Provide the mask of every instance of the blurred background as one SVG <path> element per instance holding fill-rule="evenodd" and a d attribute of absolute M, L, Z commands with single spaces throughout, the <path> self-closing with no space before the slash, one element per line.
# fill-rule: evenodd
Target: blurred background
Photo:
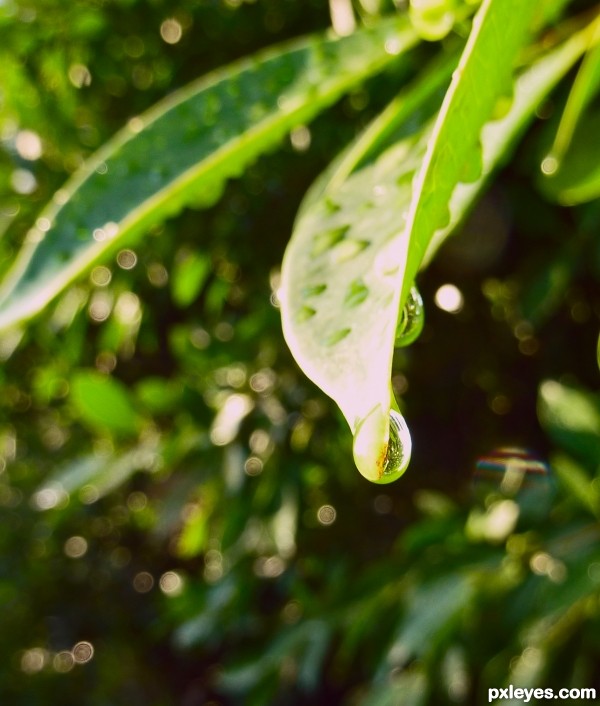
<path fill-rule="evenodd" d="M 568 208 L 556 204 L 535 187 L 550 125 L 569 90 L 565 81 L 458 235 L 448 241 L 419 280 L 427 321 L 419 341 L 395 354 L 393 386 L 402 399 L 414 446 L 412 465 L 398 484 L 375 486 L 361 478 L 352 461 L 350 432 L 336 406 L 301 374 L 283 341 L 276 295 L 281 260 L 302 195 L 327 164 L 394 95 L 407 72 L 395 69 L 360 87 L 229 184 L 217 206 L 201 211 L 188 209 L 80 278 L 25 330 L 2 335 L 0 349 L 0 701 L 11 706 L 74 705 L 214 706 L 276 704 L 485 704 L 488 688 L 512 683 L 530 687 L 600 687 L 600 408 L 597 346 L 600 315 L 598 201 Z M 6 271 L 37 213 L 80 163 L 132 117 L 192 79 L 264 46 L 331 26 L 330 8 L 324 0 L 90 0 L 65 4 L 59 0 L 0 1 L 0 271 Z M 354 10 L 364 21 L 404 8 L 380 0 L 360 0 Z M 413 73 L 441 44 L 421 46 L 409 56 Z"/>

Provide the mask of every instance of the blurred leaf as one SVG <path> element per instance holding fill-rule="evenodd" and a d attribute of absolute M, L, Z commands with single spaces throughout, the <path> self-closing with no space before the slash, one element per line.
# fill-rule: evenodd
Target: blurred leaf
<path fill-rule="evenodd" d="M 218 628 L 219 624 L 223 619 L 223 614 L 227 607 L 238 598 L 240 589 L 230 577 L 219 582 L 208 590 L 205 606 L 203 610 L 181 624 L 174 633 L 174 642 L 180 649 L 189 649 L 196 645 L 207 641 L 219 633 Z"/>
<path fill-rule="evenodd" d="M 176 262 L 172 276 L 172 290 L 173 300 L 181 307 L 187 306 L 193 302 L 200 292 L 211 270 L 211 261 L 209 255 L 198 252 L 188 254 L 182 259 Z"/>
<path fill-rule="evenodd" d="M 219 684 L 226 691 L 232 693 L 242 693 L 266 678 L 274 679 L 276 670 L 287 660 L 298 667 L 297 675 L 298 683 L 302 690 L 312 692 L 318 684 L 323 661 L 327 651 L 331 633 L 331 624 L 321 620 L 308 620 L 282 633 L 267 651 L 243 666 L 227 668 L 220 675 Z"/>
<path fill-rule="evenodd" d="M 87 504 L 94 502 L 124 484 L 136 471 L 152 469 L 156 456 L 156 445 L 151 440 L 118 455 L 95 453 L 72 461 L 47 478 L 35 492 L 34 501 L 38 509 L 50 509 L 60 504 L 65 497 L 79 493 L 79 499 Z"/>
<path fill-rule="evenodd" d="M 552 467 L 560 481 L 571 494 L 589 511 L 595 516 L 598 517 L 600 513 L 600 495 L 592 477 L 578 464 L 569 457 L 563 454 L 559 454 L 552 458 Z"/>
<path fill-rule="evenodd" d="M 202 506 L 187 510 L 183 527 L 177 543 L 177 554 L 184 558 L 188 558 L 196 556 L 201 553 L 205 549 L 208 538 L 208 520 L 209 510 Z M 205 500 L 203 504 L 207 504 Z"/>
<path fill-rule="evenodd" d="M 570 147 L 561 162 L 553 162 L 554 156 L 546 157 L 542 165 L 543 174 L 539 181 L 540 187 L 546 195 L 564 205 L 573 206 L 600 197 L 600 166 L 595 151 L 590 149 L 600 129 L 600 110 L 596 109 L 590 111 L 580 119 L 578 126 L 570 142 Z"/>
<path fill-rule="evenodd" d="M 423 669 L 416 666 L 402 672 L 382 685 L 373 688 L 360 702 L 361 706 L 396 706 L 400 704 L 404 706 L 421 706 L 426 703 L 428 688 L 428 681 Z"/>
<path fill-rule="evenodd" d="M 462 4 L 454 2 L 456 0 L 411 0 L 409 7 L 409 14 L 413 23 L 420 35 L 425 39 L 431 41 L 435 41 L 443 39 L 451 31 L 456 20 L 456 11 L 462 8 Z"/>
<path fill-rule="evenodd" d="M 568 239 L 564 246 L 556 248 L 549 252 L 547 257 L 537 259 L 537 271 L 530 274 L 523 284 L 523 291 L 520 298 L 520 311 L 524 319 L 536 327 L 547 320 L 558 308 L 564 304 L 565 295 L 575 275 L 580 261 L 583 238 L 576 237 Z"/>
<path fill-rule="evenodd" d="M 131 436 L 136 434 L 140 428 L 141 420 L 132 402 L 130 394 L 124 384 L 112 377 L 93 371 L 78 370 L 73 376 L 70 385 L 70 398 L 83 421 L 93 428 L 113 433 L 120 436 Z"/>
<path fill-rule="evenodd" d="M 70 180 L 38 218 L 0 294 L 0 329 L 37 314 L 55 295 L 107 250 L 113 250 L 124 238 L 145 232 L 149 226 L 170 216 L 187 204 L 210 205 L 219 197 L 226 179 L 239 175 L 255 157 L 276 145 L 292 127 L 307 121 L 337 99 L 340 95 L 397 59 L 398 55 L 414 46 L 418 40 L 407 19 L 402 16 L 342 39 L 310 38 L 232 65 L 178 91 L 143 115 L 133 119 Z"/>
<path fill-rule="evenodd" d="M 550 154 L 553 159 L 560 165 L 568 151 L 579 121 L 588 105 L 594 97 L 600 87 L 600 21 L 596 21 L 595 26 L 595 31 L 590 37 L 589 47 L 581 64 L 565 106 Z"/>
<path fill-rule="evenodd" d="M 600 398 L 584 390 L 575 388 L 552 380 L 547 380 L 540 385 L 538 396 L 538 414 L 541 424 L 558 444 L 578 458 L 584 461 L 590 469 L 596 471 L 600 463 Z"/>
<path fill-rule="evenodd" d="M 389 650 L 387 660 L 391 667 L 397 666 L 401 667 L 414 658 L 422 658 L 436 649 L 471 602 L 475 592 L 475 585 L 471 576 L 466 573 L 449 573 L 434 580 L 420 585 L 413 595 L 399 630 Z"/>
<path fill-rule="evenodd" d="M 166 380 L 161 377 L 145 377 L 135 386 L 135 394 L 141 405 L 151 414 L 165 414 L 176 410 L 182 394 L 181 384 L 176 381 Z"/>

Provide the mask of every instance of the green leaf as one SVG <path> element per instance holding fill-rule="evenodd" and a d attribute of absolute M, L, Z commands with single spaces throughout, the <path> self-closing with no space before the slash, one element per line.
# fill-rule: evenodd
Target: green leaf
<path fill-rule="evenodd" d="M 551 198 L 565 205 L 575 205 L 600 197 L 600 170 L 593 150 L 589 149 L 589 144 L 595 140 L 599 128 L 600 116 L 597 110 L 585 114 L 586 109 L 600 88 L 600 22 L 597 18 L 590 33 L 588 50 L 582 62 L 564 108 L 551 149 L 542 162 L 539 183 L 542 191 Z"/>
<path fill-rule="evenodd" d="M 240 174 L 249 162 L 278 143 L 294 126 L 306 122 L 354 86 L 392 62 L 417 43 L 418 39 L 406 17 L 397 17 L 343 39 L 308 38 L 237 63 L 180 90 L 143 115 L 130 119 L 129 124 L 98 152 L 54 197 L 27 235 L 25 244 L 0 293 L 0 330 L 38 313 L 52 298 L 100 256 L 124 240 L 143 233 L 151 225 L 166 218 L 188 204 L 207 205 L 218 199 L 226 179 Z"/>
<path fill-rule="evenodd" d="M 297 683 L 301 689 L 310 693 L 316 689 L 331 637 L 331 625 L 320 619 L 312 619 L 303 622 L 280 634 L 269 650 L 257 656 L 242 666 L 227 667 L 219 677 L 219 686 L 226 692 L 239 693 L 249 689 L 253 685 L 266 678 L 273 679 L 277 670 L 285 659 L 292 657 L 298 668 Z"/>
<path fill-rule="evenodd" d="M 84 422 L 93 428 L 123 436 L 134 435 L 139 431 L 141 420 L 130 399 L 130 395 L 125 385 L 114 378 L 94 371 L 82 371 L 76 372 L 71 381 L 71 399 L 78 413 Z"/>
<path fill-rule="evenodd" d="M 426 250 L 435 233 L 449 225 L 452 216 L 451 199 L 459 183 L 474 182 L 482 175 L 483 165 L 481 132 L 485 124 L 494 119 L 494 111 L 502 110 L 500 99 L 512 93 L 513 66 L 517 55 L 525 42 L 535 6 L 534 2 L 523 3 L 519 0 L 485 0 L 473 21 L 473 28 L 450 87 L 440 110 L 426 154 L 415 183 L 407 220 L 405 249 L 410 248 L 402 289 L 404 300 L 418 270 Z"/>
<path fill-rule="evenodd" d="M 153 469 L 157 456 L 157 439 L 150 438 L 118 456 L 98 453 L 72 460 L 44 481 L 33 495 L 34 506 L 43 511 L 59 507 L 77 492 L 82 502 L 89 504 L 105 496 L 122 485 L 137 471 L 147 471 Z"/>
<path fill-rule="evenodd" d="M 577 125 L 587 106 L 600 88 L 600 34 L 600 22 L 596 20 L 594 33 L 590 38 L 589 50 L 583 60 L 566 103 L 549 157 L 556 161 L 550 165 L 556 167 L 560 165 L 571 144 Z"/>
<path fill-rule="evenodd" d="M 400 704 L 404 706 L 425 706 L 428 692 L 428 683 L 422 665 L 418 664 L 408 668 L 388 679 L 384 683 L 372 688 L 361 702 L 361 706 L 396 706 Z"/>
<path fill-rule="evenodd" d="M 407 611 L 389 651 L 388 660 L 390 665 L 401 667 L 414 657 L 422 658 L 437 648 L 446 637 L 451 624 L 458 620 L 472 602 L 476 592 L 476 586 L 473 576 L 467 573 L 450 572 L 444 576 L 420 585 L 410 601 Z"/>
<path fill-rule="evenodd" d="M 181 399 L 182 391 L 182 387 L 177 381 L 171 380 L 166 380 L 160 377 L 146 377 L 137 384 L 135 390 L 136 397 L 143 406 L 146 411 L 153 415 L 161 414 L 174 413 L 177 409 Z"/>
<path fill-rule="evenodd" d="M 211 270 L 211 261 L 209 256 L 203 253 L 199 252 L 197 253 L 189 253 L 177 261 L 174 268 L 172 279 L 172 293 L 174 302 L 181 307 L 187 306 L 193 302 L 202 289 Z"/>
<path fill-rule="evenodd" d="M 570 493 L 575 498 L 589 511 L 597 518 L 600 514 L 600 494 L 595 483 L 593 478 L 578 464 L 571 458 L 564 454 L 559 454 L 552 458 L 552 467 L 560 481 Z"/>
<path fill-rule="evenodd" d="M 551 380 L 547 380 L 540 386 L 538 398 L 538 415 L 542 425 L 558 444 L 578 458 L 586 461 L 590 469 L 596 471 L 600 463 L 600 398 L 586 391 Z"/>
<path fill-rule="evenodd" d="M 281 295 L 283 328 L 288 345 L 307 376 L 337 402 L 355 436 L 354 455 L 359 470 L 370 480 L 386 483 L 398 477 L 404 469 L 390 473 L 385 471 L 389 429 L 389 409 L 395 405 L 390 388 L 390 374 L 401 289 L 407 293 L 424 258 L 430 258 L 442 241 L 451 233 L 486 183 L 489 174 L 503 160 L 545 96 L 585 50 L 588 36 L 584 30 L 537 62 L 516 81 L 512 106 L 504 118 L 482 125 L 492 117 L 478 101 L 479 83 L 487 83 L 486 66 L 497 61 L 501 49 L 486 34 L 494 34 L 505 10 L 487 2 L 476 35 L 463 56 L 462 70 L 447 97 L 426 158 L 429 130 L 419 112 L 429 97 L 424 89 L 431 77 L 428 73 L 397 100 L 391 113 L 373 127 L 310 191 L 298 219 L 283 262 Z M 360 161 L 382 134 L 389 135 L 394 110 L 405 127 L 403 136 L 372 161 L 360 167 Z M 482 169 L 477 181 L 461 185 L 462 164 L 473 160 L 482 139 Z M 490 46 L 482 48 L 476 38 L 482 34 L 495 51 L 492 62 Z M 509 63 L 517 49 L 514 37 L 504 60 Z M 492 112 L 496 98 L 487 90 L 486 106 Z M 471 118 L 465 106 L 476 105 L 476 114 Z M 402 227 L 413 203 L 408 229 Z M 422 164 L 415 191 L 412 180 Z M 457 137 L 453 147 L 454 132 L 469 134 Z M 413 128 L 416 115 L 422 128 Z M 494 29 L 483 29 L 491 21 Z"/>
<path fill-rule="evenodd" d="M 542 174 L 538 182 L 543 193 L 550 198 L 566 206 L 572 206 L 592 200 L 600 196 L 600 165 L 595 150 L 589 148 L 594 143 L 600 129 L 600 111 L 596 109 L 590 111 L 580 119 L 577 128 L 570 140 L 569 148 L 560 162 L 551 154 L 542 161 Z"/>
<path fill-rule="evenodd" d="M 390 410 L 389 376 L 383 380 L 378 371 L 384 351 L 380 345 L 389 329 L 394 336 L 396 322 L 379 315 L 389 307 L 394 295 L 390 282 L 395 270 L 388 271 L 388 249 L 397 234 L 403 207 L 410 201 L 412 178 L 424 154 L 428 134 L 426 130 L 409 131 L 374 161 L 351 173 L 380 138 L 416 116 L 449 73 L 447 66 L 436 65 L 401 94 L 353 147 L 344 154 L 307 196 L 307 204 L 303 205 L 283 261 L 281 299 L 283 327 L 287 342 L 304 372 L 338 403 L 353 432 L 372 409 L 380 405 Z M 369 469 L 366 476 L 379 481 L 383 474 Z"/>

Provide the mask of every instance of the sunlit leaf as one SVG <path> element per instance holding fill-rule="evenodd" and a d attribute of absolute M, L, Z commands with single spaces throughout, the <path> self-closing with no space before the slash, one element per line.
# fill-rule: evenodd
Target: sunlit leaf
<path fill-rule="evenodd" d="M 276 145 L 295 125 L 305 123 L 355 85 L 397 59 L 398 55 L 415 45 L 419 41 L 406 18 L 397 17 L 343 39 L 310 38 L 232 65 L 175 93 L 143 115 L 135 117 L 70 180 L 38 218 L 0 294 L 0 328 L 5 328 L 39 312 L 45 304 L 101 255 L 129 237 L 143 233 L 149 226 L 170 216 L 187 204 L 209 205 L 217 199 L 227 178 L 239 175 L 256 156 Z"/>
<path fill-rule="evenodd" d="M 199 252 L 197 253 L 190 253 L 176 262 L 172 277 L 172 292 L 174 301 L 180 306 L 185 307 L 192 303 L 200 292 L 206 281 L 211 269 L 211 262 L 209 257 L 203 253 Z"/>
<path fill-rule="evenodd" d="M 557 476 L 561 482 L 574 497 L 589 511 L 596 517 L 600 514 L 600 495 L 593 481 L 594 480 L 585 470 L 570 457 L 564 454 L 556 455 L 552 460 L 552 466 Z"/>
<path fill-rule="evenodd" d="M 504 64 L 510 65 L 524 34 L 526 20 L 505 47 L 497 45 L 499 25 L 511 25 L 509 4 L 485 3 L 479 25 L 465 53 L 431 139 L 427 127 L 414 128 L 380 154 L 377 159 L 352 172 L 353 168 L 369 148 L 361 145 L 358 160 L 350 152 L 350 169 L 345 169 L 343 158 L 334 171 L 311 192 L 302 210 L 284 258 L 281 297 L 285 339 L 305 373 L 338 403 L 355 437 L 354 454 L 358 468 L 368 479 L 385 483 L 398 477 L 406 466 L 394 470 L 386 467 L 390 407 L 395 405 L 390 389 L 390 373 L 401 292 L 407 293 L 420 266 L 456 226 L 483 187 L 489 174 L 507 155 L 511 146 L 534 114 L 538 104 L 585 50 L 587 36 L 584 31 L 533 65 L 516 80 L 511 108 L 502 119 L 492 120 L 497 98 L 507 89 L 508 69 L 489 68 L 498 81 L 495 91 L 489 88 L 486 68 L 505 55 Z M 406 121 L 405 102 L 411 106 L 413 113 L 426 98 L 418 82 L 394 107 Z M 368 138 L 376 143 L 380 132 L 376 128 Z M 486 82 L 486 90 L 479 101 L 479 85 Z"/>
<path fill-rule="evenodd" d="M 556 162 L 555 167 L 560 165 L 569 148 L 579 121 L 588 105 L 594 97 L 600 87 L 600 21 L 596 21 L 594 32 L 589 41 L 589 50 L 584 57 L 565 106 L 549 157 Z"/>
<path fill-rule="evenodd" d="M 110 376 L 104 375 L 99 372 L 80 370 L 73 377 L 71 381 L 71 399 L 82 420 L 92 427 L 97 429 L 109 431 L 118 435 L 134 435 L 140 428 L 140 417 L 132 403 L 128 390 L 121 382 Z"/>
<path fill-rule="evenodd" d="M 410 247 L 402 289 L 404 299 L 421 263 L 424 254 L 435 233 L 448 226 L 452 218 L 452 197 L 459 183 L 476 182 L 484 172 L 484 155 L 482 143 L 482 130 L 485 124 L 502 115 L 513 92 L 513 67 L 517 55 L 527 37 L 535 3 L 524 4 L 516 0 L 485 0 L 473 21 L 473 28 L 450 87 L 438 115 L 423 163 L 416 179 L 407 219 L 408 241 L 404 247 L 405 253 Z"/>
<path fill-rule="evenodd" d="M 591 393 L 548 379 L 540 386 L 538 401 L 538 415 L 542 424 L 557 443 L 577 457 L 587 461 L 591 469 L 595 470 L 600 462 L 600 399 Z"/>
<path fill-rule="evenodd" d="M 594 150 L 590 150 L 590 145 L 596 138 L 600 129 L 600 112 L 596 109 L 590 111 L 579 120 L 577 127 L 571 139 L 569 148 L 565 155 L 560 162 L 552 155 L 546 157 L 542 163 L 542 175 L 538 181 L 543 192 L 548 196 L 562 204 L 571 206 L 592 200 L 600 196 L 600 165 Z"/>

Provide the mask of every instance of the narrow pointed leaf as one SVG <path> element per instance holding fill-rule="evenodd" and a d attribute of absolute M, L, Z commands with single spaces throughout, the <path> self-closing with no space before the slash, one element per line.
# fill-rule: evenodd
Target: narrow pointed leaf
<path fill-rule="evenodd" d="M 356 84 L 385 67 L 418 41 L 406 18 L 398 17 L 343 39 L 308 38 L 235 64 L 180 90 L 143 115 L 133 119 L 58 192 L 28 234 L 22 251 L 0 293 L 0 330 L 38 313 L 57 293 L 101 255 L 127 237 L 135 236 L 190 203 L 206 206 L 217 199 L 226 179 L 238 175 L 256 156 L 274 146 L 295 125 L 306 122 Z"/>
<path fill-rule="evenodd" d="M 485 0 L 474 19 L 472 31 L 437 118 L 425 158 L 416 180 L 406 228 L 411 251 L 402 288 L 404 300 L 427 248 L 436 231 L 446 228 L 451 219 L 450 201 L 457 185 L 462 182 L 476 182 L 482 173 L 482 160 L 481 133 L 483 126 L 491 120 L 500 98 L 511 96 L 513 88 L 513 67 L 518 53 L 525 42 L 536 2 L 523 3 L 519 0 Z"/>
<path fill-rule="evenodd" d="M 569 147 L 560 161 L 552 154 L 545 158 L 542 163 L 542 172 L 538 181 L 540 188 L 547 197 L 567 206 L 571 206 L 590 201 L 600 197 L 600 165 L 595 150 L 589 148 L 596 140 L 600 126 L 600 111 L 596 109 L 590 109 L 588 113 L 579 119 L 577 128 L 570 138 Z"/>
<path fill-rule="evenodd" d="M 450 221 L 446 214 L 443 227 L 430 225 L 418 231 L 419 243 L 414 248 L 403 225 L 414 193 L 410 183 L 425 158 L 430 130 L 426 125 L 392 145 L 375 160 L 353 172 L 343 182 L 328 190 L 327 184 L 336 182 L 335 172 L 308 195 L 308 203 L 302 209 L 284 259 L 281 294 L 284 335 L 303 372 L 338 403 L 355 437 L 355 460 L 360 471 L 372 481 L 389 482 L 381 470 L 388 442 L 388 418 L 390 407 L 395 405 L 390 389 L 390 375 L 401 288 L 410 286 L 427 250 L 428 257 L 451 232 L 482 189 L 489 174 L 507 155 L 511 146 L 534 115 L 538 104 L 585 51 L 588 34 L 584 30 L 537 62 L 516 80 L 511 108 L 504 118 L 482 126 L 477 120 L 476 141 L 469 147 L 478 150 L 478 140 L 482 138 L 482 168 L 476 181 L 450 188 Z M 477 93 L 477 82 L 470 81 L 470 91 Z M 407 286 L 405 267 L 411 278 Z"/>
<path fill-rule="evenodd" d="M 600 39 L 600 19 L 595 24 L 594 32 L 590 39 L 590 47 L 582 62 L 566 103 L 556 134 L 550 155 L 559 165 L 569 149 L 572 140 L 578 123 L 586 108 L 600 89 L 600 47 L 598 43 Z"/>

